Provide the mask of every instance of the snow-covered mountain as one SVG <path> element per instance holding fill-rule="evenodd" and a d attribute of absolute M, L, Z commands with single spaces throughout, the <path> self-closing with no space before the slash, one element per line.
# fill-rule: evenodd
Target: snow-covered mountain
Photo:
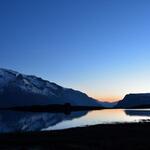
<path fill-rule="evenodd" d="M 40 105 L 53 104 L 60 104 L 69 103 L 73 105 L 97 106 L 102 104 L 104 104 L 99 102 L 94 99 L 89 97 L 85 94 L 79 91 L 67 88 L 64 88 L 56 84 L 35 76 L 31 75 L 26 75 L 19 73 L 18 72 L 6 69 L 0 69 L 0 108 L 4 107 L 21 106 Z"/>
<path fill-rule="evenodd" d="M 129 94 L 124 97 L 124 99 L 118 102 L 117 107 L 126 108 L 140 106 L 146 105 L 150 105 L 150 93 L 144 93 L 142 94 Z"/>

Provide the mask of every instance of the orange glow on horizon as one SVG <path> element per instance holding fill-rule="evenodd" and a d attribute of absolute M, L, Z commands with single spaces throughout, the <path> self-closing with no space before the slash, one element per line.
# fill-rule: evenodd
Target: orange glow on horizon
<path fill-rule="evenodd" d="M 103 96 L 105 97 L 93 97 L 96 99 L 100 101 L 109 102 L 113 102 L 123 99 L 121 96 L 113 96 L 107 97 Z"/>
<path fill-rule="evenodd" d="M 126 94 L 122 94 L 118 95 L 117 94 L 116 92 L 114 95 L 111 93 L 106 94 L 108 93 L 97 94 L 96 92 L 90 92 L 92 91 L 88 92 L 90 91 L 85 91 L 85 93 L 87 93 L 89 97 L 91 97 L 99 101 L 104 102 L 115 102 L 123 99 Z"/>
<path fill-rule="evenodd" d="M 130 93 L 128 92 L 119 92 L 121 93 L 114 91 L 115 92 L 109 91 L 99 92 L 92 90 L 85 90 L 85 91 L 82 89 L 80 90 L 85 92 L 83 93 L 86 93 L 88 96 L 93 98 L 99 101 L 104 102 L 114 102 L 122 100 L 126 94 L 126 93 Z"/>

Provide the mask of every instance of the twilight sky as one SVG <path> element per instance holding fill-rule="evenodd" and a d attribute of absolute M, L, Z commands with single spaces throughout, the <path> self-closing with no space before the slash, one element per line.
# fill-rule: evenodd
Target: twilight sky
<path fill-rule="evenodd" d="M 0 0 L 0 67 L 16 70 L 28 74 L 33 74 L 49 80 L 66 87 L 70 87 L 85 92 L 90 96 L 94 97 L 101 100 L 113 101 L 122 99 L 126 93 L 150 92 L 150 0 Z"/>

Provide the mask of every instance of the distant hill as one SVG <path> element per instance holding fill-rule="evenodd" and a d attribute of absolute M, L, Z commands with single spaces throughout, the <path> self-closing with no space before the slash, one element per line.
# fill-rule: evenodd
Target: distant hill
<path fill-rule="evenodd" d="M 123 100 L 119 101 L 117 105 L 116 106 L 116 107 L 123 108 L 150 108 L 149 105 L 150 107 L 150 93 L 144 93 L 142 94 L 129 94 L 125 96 Z"/>
<path fill-rule="evenodd" d="M 118 101 L 114 101 L 116 102 L 104 102 L 103 101 L 102 106 L 107 108 L 111 108 L 115 107 L 118 103 Z"/>
<path fill-rule="evenodd" d="M 62 87 L 58 85 L 57 84 L 32 75 L 26 75 L 19 73 L 18 72 L 6 69 L 0 69 L 0 106 L 1 108 L 5 107 L 24 106 L 39 105 L 56 104 L 60 104 L 69 103 L 72 105 L 76 105 L 95 106 L 99 106 L 103 105 L 103 103 L 96 100 L 87 96 L 86 94 L 79 91 L 67 88 Z"/>

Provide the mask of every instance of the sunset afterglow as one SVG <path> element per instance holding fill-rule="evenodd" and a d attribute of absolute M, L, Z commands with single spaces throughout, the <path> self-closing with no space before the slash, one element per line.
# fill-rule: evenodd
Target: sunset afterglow
<path fill-rule="evenodd" d="M 28 74 L 33 74 L 65 87 L 69 87 L 86 93 L 90 96 L 105 101 L 114 101 L 122 99 L 127 93 L 143 93 L 150 92 L 150 87 L 148 83 L 150 82 L 150 72 L 149 68 L 150 64 L 150 29 L 149 31 L 150 23 L 150 8 L 149 10 L 150 1 L 134 0 L 131 1 L 127 0 L 119 1 L 121 0 L 94 0 L 86 1 L 88 0 L 75 1 L 70 0 L 46 1 L 42 2 L 38 0 L 24 1 L 15 0 L 8 3 L 3 1 L 0 7 L 1 22 L 0 35 L 1 42 L 0 47 L 0 53 L 1 57 L 0 61 L 1 67 L 16 70 Z"/>

